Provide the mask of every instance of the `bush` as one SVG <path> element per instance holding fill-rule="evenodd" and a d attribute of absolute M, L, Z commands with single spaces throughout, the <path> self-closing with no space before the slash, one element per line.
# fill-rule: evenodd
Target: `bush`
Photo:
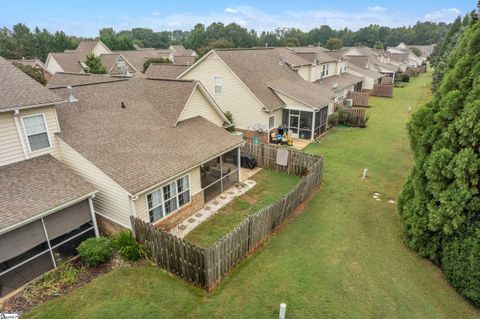
<path fill-rule="evenodd" d="M 121 231 L 115 236 L 114 241 L 114 245 L 119 254 L 124 260 L 131 261 L 137 261 L 145 256 L 145 252 L 143 248 L 135 239 L 131 231 Z"/>
<path fill-rule="evenodd" d="M 397 81 L 404 82 L 409 82 L 410 80 L 410 76 L 408 74 L 404 73 L 398 73 L 396 77 Z"/>
<path fill-rule="evenodd" d="M 101 237 L 97 238 L 90 238 L 84 241 L 78 246 L 77 250 L 82 260 L 86 265 L 90 267 L 94 267 L 100 264 L 105 262 L 112 256 L 113 252 L 112 244 L 109 238 L 105 237 Z"/>
<path fill-rule="evenodd" d="M 229 111 L 225 111 L 227 112 L 224 112 L 225 117 L 230 121 L 231 124 L 232 122 L 232 126 L 227 127 L 226 130 L 230 132 L 235 132 L 235 128 L 233 120 L 233 114 Z"/>
<path fill-rule="evenodd" d="M 148 68 L 150 64 L 155 63 L 162 63 L 169 64 L 173 63 L 167 58 L 163 58 L 162 57 L 158 58 L 154 58 L 148 59 L 148 60 L 144 62 L 143 69 L 144 74 Z"/>
<path fill-rule="evenodd" d="M 448 279 L 457 290 L 463 295 L 469 299 L 478 306 L 480 306 L 480 233 L 472 236 L 463 236 L 455 239 L 445 245 L 443 252 L 442 265 L 445 273 Z"/>

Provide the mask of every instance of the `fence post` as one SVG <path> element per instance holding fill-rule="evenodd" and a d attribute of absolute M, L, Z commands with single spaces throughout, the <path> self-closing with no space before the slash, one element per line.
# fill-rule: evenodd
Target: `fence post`
<path fill-rule="evenodd" d="M 286 311 L 286 304 L 284 303 L 282 303 L 280 304 L 279 319 L 285 319 Z"/>

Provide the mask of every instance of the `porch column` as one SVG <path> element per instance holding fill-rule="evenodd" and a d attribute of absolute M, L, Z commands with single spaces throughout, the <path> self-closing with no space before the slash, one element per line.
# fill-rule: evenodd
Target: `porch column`
<path fill-rule="evenodd" d="M 312 124 L 312 128 L 311 141 L 315 140 L 314 139 L 315 129 L 315 122 L 316 110 L 314 109 L 313 108 Z"/>

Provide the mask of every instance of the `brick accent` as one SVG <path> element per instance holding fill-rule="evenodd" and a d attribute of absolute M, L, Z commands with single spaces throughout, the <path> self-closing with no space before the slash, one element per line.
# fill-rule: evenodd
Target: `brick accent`
<path fill-rule="evenodd" d="M 268 137 L 267 133 L 260 133 L 256 131 L 252 130 L 247 130 L 236 128 L 236 130 L 243 133 L 244 137 L 248 139 L 249 140 L 253 140 L 253 138 L 255 135 L 259 135 L 260 137 L 260 142 L 264 144 L 268 143 Z"/>
<path fill-rule="evenodd" d="M 153 225 L 157 228 L 163 229 L 168 231 L 169 230 L 183 221 L 187 219 L 193 215 L 205 206 L 204 195 L 203 191 L 201 191 L 193 195 L 192 195 L 190 203 L 182 207 L 178 210 L 169 216 Z"/>
<path fill-rule="evenodd" d="M 111 235 L 117 233 L 121 231 L 126 230 L 126 228 L 114 222 L 109 219 L 102 216 L 98 214 L 95 214 L 98 227 L 101 234 L 107 235 Z"/>

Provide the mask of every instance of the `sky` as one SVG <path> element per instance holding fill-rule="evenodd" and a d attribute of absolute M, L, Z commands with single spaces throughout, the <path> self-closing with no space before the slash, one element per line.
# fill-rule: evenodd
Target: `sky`
<path fill-rule="evenodd" d="M 51 31 L 62 30 L 68 34 L 89 37 L 98 36 L 98 30 L 104 27 L 113 27 L 116 31 L 138 27 L 147 27 L 156 31 L 181 29 L 189 30 L 198 22 L 208 25 L 213 22 L 222 22 L 226 24 L 235 22 L 246 28 L 261 31 L 270 31 L 278 27 L 295 27 L 307 31 L 325 23 L 335 29 L 347 27 L 353 30 L 371 24 L 376 24 L 393 27 L 415 24 L 416 21 L 451 22 L 459 15 L 463 15 L 475 8 L 478 0 L 406 0 L 384 1 L 367 0 L 357 1 L 352 0 L 332 1 L 318 0 L 314 1 L 308 0 L 271 1 L 267 0 L 229 0 L 219 1 L 209 0 L 205 1 L 133 0 L 84 0 L 80 1 L 68 0 L 55 1 L 47 0 L 38 1 L 26 0 L 0 0 L 0 25 L 10 28 L 20 21 L 32 28 L 37 27 Z"/>

